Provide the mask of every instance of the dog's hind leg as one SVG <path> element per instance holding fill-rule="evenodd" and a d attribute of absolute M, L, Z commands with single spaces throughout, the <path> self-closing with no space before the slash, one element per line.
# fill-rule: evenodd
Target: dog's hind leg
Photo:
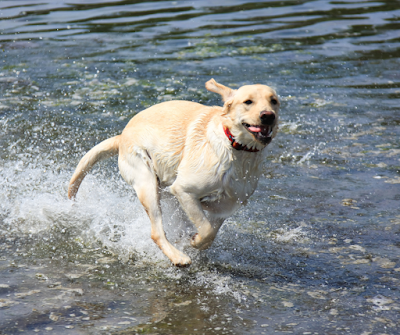
<path fill-rule="evenodd" d="M 128 183 L 132 185 L 138 197 L 150 219 L 151 223 L 151 237 L 162 251 L 171 261 L 175 266 L 186 266 L 191 264 L 191 259 L 182 252 L 177 249 L 167 240 L 162 224 L 162 216 L 160 202 L 160 190 L 157 177 L 147 156 L 138 154 L 130 157 L 129 162 L 120 156 L 119 163 L 120 172 L 123 177 Z"/>

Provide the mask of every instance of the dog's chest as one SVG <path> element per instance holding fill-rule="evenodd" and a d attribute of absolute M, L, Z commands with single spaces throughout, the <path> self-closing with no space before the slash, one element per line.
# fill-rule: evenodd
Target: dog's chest
<path fill-rule="evenodd" d="M 245 160 L 234 160 L 229 162 L 221 163 L 220 169 L 221 175 L 216 178 L 214 185 L 208 189 L 213 189 L 207 195 L 201 198 L 201 201 L 207 205 L 208 209 L 212 209 L 213 212 L 217 212 L 224 213 L 224 216 L 228 216 L 238 209 L 237 208 L 246 203 L 247 199 L 253 194 L 257 186 L 259 177 L 261 173 L 260 159 L 256 159 L 252 156 L 251 159 Z"/>
<path fill-rule="evenodd" d="M 242 160 L 233 161 L 230 167 L 224 174 L 222 178 L 222 185 L 224 189 L 224 192 L 228 197 L 236 199 L 236 201 L 240 202 L 244 202 L 252 195 L 255 190 L 257 186 L 259 177 L 261 172 L 260 166 L 260 162 L 258 162 L 258 159 L 249 159 L 251 160 L 240 161 Z"/>

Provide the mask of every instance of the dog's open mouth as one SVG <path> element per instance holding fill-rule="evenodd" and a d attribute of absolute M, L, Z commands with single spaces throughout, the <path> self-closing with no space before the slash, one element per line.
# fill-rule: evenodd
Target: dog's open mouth
<path fill-rule="evenodd" d="M 272 138 L 271 138 L 273 130 L 273 126 L 261 125 L 251 125 L 243 122 L 243 126 L 260 142 L 264 144 L 267 144 L 271 142 Z"/>

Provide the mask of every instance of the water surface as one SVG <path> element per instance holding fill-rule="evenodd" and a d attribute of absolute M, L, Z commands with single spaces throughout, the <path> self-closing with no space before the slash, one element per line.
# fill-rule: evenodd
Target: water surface
<path fill-rule="evenodd" d="M 400 19 L 400 1 L 254 1 L 133 1 L 46 1 L 38 3 L 30 1 L 1 1 L 0 12 L 0 333 L 107 334 L 287 334 L 398 334 L 400 302 L 400 108 Z M 180 248 L 190 253 L 194 264 L 188 269 L 175 269 L 150 239 L 150 224 L 132 189 L 120 178 L 115 158 L 99 165 L 84 180 L 75 203 L 66 199 L 68 182 L 81 156 L 98 142 L 120 133 L 131 117 L 150 105 L 172 99 L 185 99 L 211 105 L 221 104 L 218 97 L 204 89 L 204 83 L 211 78 L 234 88 L 249 83 L 263 83 L 276 88 L 282 101 L 280 133 L 267 148 L 269 152 L 259 187 L 246 206 L 224 224 L 212 248 L 200 253 L 189 247 L 190 228 L 180 221 L 167 200 L 162 203 L 168 237 Z"/>

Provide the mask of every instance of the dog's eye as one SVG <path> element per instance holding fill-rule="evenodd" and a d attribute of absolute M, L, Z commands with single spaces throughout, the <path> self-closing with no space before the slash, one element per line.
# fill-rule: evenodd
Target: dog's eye
<path fill-rule="evenodd" d="M 248 100 L 244 102 L 245 104 L 249 105 L 253 103 L 253 101 L 252 100 Z"/>
<path fill-rule="evenodd" d="M 279 102 L 277 100 L 273 98 L 272 100 L 271 98 L 271 102 L 274 106 L 275 105 Z"/>

